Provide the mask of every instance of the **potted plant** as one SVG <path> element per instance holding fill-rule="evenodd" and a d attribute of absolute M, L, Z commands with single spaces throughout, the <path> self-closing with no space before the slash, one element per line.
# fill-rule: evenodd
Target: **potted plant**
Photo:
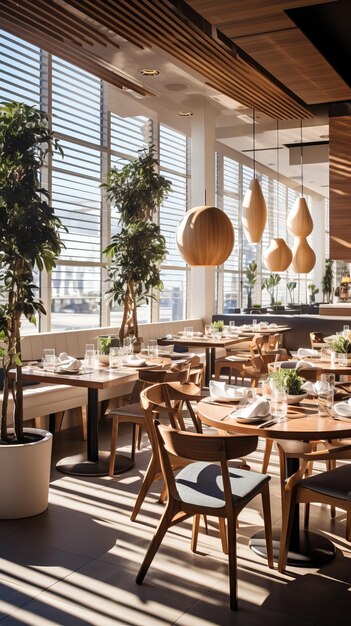
<path fill-rule="evenodd" d="M 293 293 L 297 286 L 297 282 L 295 281 L 291 281 L 287 283 L 287 289 L 289 293 L 290 304 L 294 304 L 294 297 Z"/>
<path fill-rule="evenodd" d="M 310 293 L 309 300 L 310 300 L 310 304 L 314 304 L 315 302 L 315 294 L 316 296 L 319 292 L 319 290 L 314 283 L 312 283 L 307 286 L 307 287 Z"/>
<path fill-rule="evenodd" d="M 121 170 L 113 169 L 108 176 L 107 183 L 102 186 L 106 188 L 109 199 L 113 202 L 119 213 L 119 232 L 112 236 L 111 244 L 103 251 L 111 261 L 108 272 L 111 285 L 106 294 L 111 304 L 116 303 L 123 307 L 123 315 L 119 335 L 121 343 L 126 335 L 133 335 L 136 341 L 140 341 L 138 330 L 137 307 L 155 297 L 152 292 L 153 289 L 162 290 L 163 286 L 160 276 L 160 264 L 164 261 L 167 252 L 165 239 L 161 233 L 160 228 L 152 219 L 157 210 L 171 189 L 171 182 L 156 172 L 158 162 L 154 155 L 154 147 L 152 145 L 148 150 L 143 151 L 138 158 L 124 166 Z"/>
<path fill-rule="evenodd" d="M 48 193 L 40 184 L 40 171 L 48 153 L 60 148 L 48 126 L 47 115 L 25 104 L 12 102 L 0 104 L 0 294 L 0 331 L 2 339 L 1 355 L 4 378 L 0 436 L 1 440 L 0 467 L 0 517 L 23 517 L 39 513 L 47 507 L 51 451 L 51 434 L 33 429 L 24 430 L 23 424 L 24 418 L 20 328 L 22 315 L 35 324 L 36 314 L 46 314 L 41 300 L 37 298 L 34 274 L 34 269 L 51 271 L 63 246 L 60 236 L 62 225 L 48 202 Z M 13 424 L 8 421 L 9 404 L 11 396 L 13 401 Z M 19 460 L 18 455 L 23 456 L 25 460 Z M 44 460 L 49 464 L 45 467 Z"/>
<path fill-rule="evenodd" d="M 247 283 L 245 287 L 247 291 L 247 308 L 249 312 L 252 307 L 252 296 L 253 290 L 257 280 L 257 263 L 253 260 L 248 266 L 246 270 L 246 275 Z"/>
<path fill-rule="evenodd" d="M 335 340 L 330 343 L 330 347 L 333 352 L 337 354 L 346 354 L 347 361 L 351 361 L 351 342 L 347 337 L 343 336 L 338 336 Z"/>
<path fill-rule="evenodd" d="M 281 278 L 279 274 L 275 274 L 271 273 L 265 280 L 262 284 L 262 290 L 266 289 L 270 296 L 271 300 L 270 304 L 273 306 L 276 304 L 275 292 L 278 285 L 281 280 Z"/>
<path fill-rule="evenodd" d="M 293 404 L 297 403 L 307 396 L 307 392 L 301 389 L 302 385 L 305 383 L 305 379 L 298 375 L 297 369 L 280 368 L 270 374 L 270 381 L 275 387 L 286 389 L 288 396 L 288 403 Z"/>
<path fill-rule="evenodd" d="M 331 303 L 333 298 L 333 280 L 334 276 L 333 269 L 333 261 L 330 259 L 325 259 L 325 272 L 322 279 L 322 286 L 323 300 L 327 303 Z"/>

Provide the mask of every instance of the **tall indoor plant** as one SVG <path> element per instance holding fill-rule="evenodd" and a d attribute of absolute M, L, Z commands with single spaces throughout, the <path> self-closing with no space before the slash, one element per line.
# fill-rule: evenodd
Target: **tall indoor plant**
<path fill-rule="evenodd" d="M 32 437 L 23 431 L 23 390 L 21 356 L 21 337 L 20 332 L 22 315 L 33 323 L 37 313 L 46 314 L 41 300 L 36 297 L 36 289 L 34 277 L 34 269 L 51 271 L 63 245 L 60 236 L 61 222 L 48 202 L 48 193 L 42 186 L 40 180 L 40 169 L 44 165 L 47 154 L 54 150 L 60 150 L 57 142 L 48 126 L 47 116 L 35 108 L 21 103 L 12 102 L 0 104 L 0 296 L 0 330 L 3 345 L 1 352 L 4 375 L 4 381 L 0 436 L 2 443 L 23 443 Z M 10 392 L 14 402 L 13 428 L 9 428 L 7 415 Z M 15 369 L 15 378 L 9 378 L 10 369 Z"/>
<path fill-rule="evenodd" d="M 327 303 L 331 303 L 333 298 L 333 281 L 334 277 L 333 266 L 333 259 L 325 259 L 325 271 L 322 280 L 322 286 L 323 300 Z"/>
<path fill-rule="evenodd" d="M 247 308 L 250 309 L 252 308 L 252 295 L 257 279 L 257 263 L 253 260 L 248 266 L 245 273 L 246 275 L 247 282 L 245 285 L 247 292 Z"/>
<path fill-rule="evenodd" d="M 152 289 L 162 290 L 163 286 L 160 276 L 160 264 L 164 261 L 167 252 L 165 239 L 160 231 L 160 227 L 152 220 L 157 210 L 171 189 L 171 183 L 157 172 L 158 161 L 155 157 L 154 147 L 152 145 L 148 150 L 144 150 L 135 160 L 125 165 L 121 170 L 113 169 L 109 174 L 105 187 L 109 198 L 118 209 L 120 231 L 112 236 L 111 242 L 104 251 L 111 261 L 108 271 L 111 286 L 106 293 L 112 303 L 117 303 L 123 307 L 123 316 L 120 329 L 120 342 L 127 334 L 139 339 L 137 315 L 137 306 L 153 297 Z"/>

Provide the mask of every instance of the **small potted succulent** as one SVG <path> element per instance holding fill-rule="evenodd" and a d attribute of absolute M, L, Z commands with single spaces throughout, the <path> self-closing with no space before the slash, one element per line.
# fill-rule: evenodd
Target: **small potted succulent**
<path fill-rule="evenodd" d="M 330 346 L 332 351 L 336 355 L 345 355 L 346 363 L 348 365 L 351 361 L 351 341 L 347 337 L 343 336 L 338 336 L 335 340 L 331 342 Z"/>

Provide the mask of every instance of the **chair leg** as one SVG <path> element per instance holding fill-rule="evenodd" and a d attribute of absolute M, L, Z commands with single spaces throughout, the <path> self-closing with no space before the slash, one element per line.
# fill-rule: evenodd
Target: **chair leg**
<path fill-rule="evenodd" d="M 225 518 L 219 518 L 219 527 L 220 537 L 222 545 L 222 549 L 225 554 L 228 554 L 228 543 L 226 525 Z"/>
<path fill-rule="evenodd" d="M 158 502 L 160 503 L 164 503 L 166 501 L 167 497 L 167 489 L 166 485 L 164 485 L 161 491 Z"/>
<path fill-rule="evenodd" d="M 109 463 L 109 476 L 112 477 L 114 476 L 114 471 L 116 455 L 117 439 L 118 435 L 119 421 L 118 416 L 113 416 L 112 428 L 111 439 L 110 456 Z"/>
<path fill-rule="evenodd" d="M 199 529 L 200 521 L 200 515 L 193 515 L 192 531 L 191 546 L 191 550 L 196 553 Z"/>
<path fill-rule="evenodd" d="M 136 446 L 139 451 L 141 448 L 142 433 L 142 429 L 140 425 L 136 425 Z"/>
<path fill-rule="evenodd" d="M 269 484 L 267 483 L 264 488 L 262 492 L 262 503 L 264 523 L 265 530 L 266 544 L 267 555 L 268 565 L 272 570 L 274 566 L 273 561 L 273 554 L 272 533 L 271 512 L 270 503 L 269 488 Z"/>
<path fill-rule="evenodd" d="M 229 577 L 230 599 L 230 606 L 232 610 L 238 610 L 237 589 L 237 559 L 236 536 L 236 518 L 232 520 L 228 518 L 228 530 L 227 534 L 228 540 L 228 563 Z"/>
<path fill-rule="evenodd" d="M 134 522 L 138 514 L 146 496 L 151 486 L 160 470 L 160 468 L 157 462 L 155 462 L 153 456 L 150 461 L 146 472 L 138 495 L 130 518 Z"/>
<path fill-rule="evenodd" d="M 143 581 L 145 576 L 160 545 L 165 534 L 170 526 L 176 510 L 173 504 L 169 503 L 168 504 L 160 521 L 160 522 L 156 532 L 150 544 L 143 561 L 136 578 L 136 583 L 140 585 Z"/>
<path fill-rule="evenodd" d="M 346 540 L 349 542 L 351 542 L 351 510 L 347 511 L 347 515 L 346 530 Z"/>
<path fill-rule="evenodd" d="M 267 438 L 266 441 L 264 454 L 262 466 L 262 474 L 266 474 L 268 467 L 270 459 L 273 444 L 273 440 Z"/>

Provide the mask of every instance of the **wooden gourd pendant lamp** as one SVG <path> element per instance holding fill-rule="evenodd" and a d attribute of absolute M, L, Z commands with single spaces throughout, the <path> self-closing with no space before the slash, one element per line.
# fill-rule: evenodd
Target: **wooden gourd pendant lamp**
<path fill-rule="evenodd" d="M 230 219 L 224 211 L 214 206 L 199 206 L 192 209 L 187 212 L 177 228 L 176 240 L 179 251 L 184 260 L 191 266 L 218 266 L 223 264 L 231 254 L 234 244 L 234 229 Z"/>
<path fill-rule="evenodd" d="M 278 120 L 277 118 L 276 134 L 277 156 L 277 179 L 276 183 L 277 187 L 276 203 L 277 223 L 277 237 L 272 238 L 269 246 L 265 251 L 263 255 L 264 262 L 267 268 L 272 272 L 278 272 L 285 271 L 291 263 L 293 255 L 291 250 L 283 238 L 279 237 L 279 161 L 279 133 Z"/>
<path fill-rule="evenodd" d="M 293 256 L 292 265 L 293 270 L 297 273 L 309 273 L 313 268 L 316 261 L 316 257 L 314 252 L 307 240 L 307 236 L 313 231 L 313 221 L 305 199 L 303 196 L 303 154 L 302 131 L 302 119 L 300 122 L 300 142 L 301 188 L 301 196 L 297 198 L 288 216 L 287 225 L 289 230 L 294 236 Z"/>
<path fill-rule="evenodd" d="M 246 191 L 242 207 L 242 216 L 241 218 L 244 231 L 247 239 L 249 243 L 258 243 L 261 239 L 267 220 L 267 209 L 266 204 L 259 181 L 256 177 L 255 143 L 255 109 L 253 109 L 253 178 L 250 183 L 249 187 Z"/>

